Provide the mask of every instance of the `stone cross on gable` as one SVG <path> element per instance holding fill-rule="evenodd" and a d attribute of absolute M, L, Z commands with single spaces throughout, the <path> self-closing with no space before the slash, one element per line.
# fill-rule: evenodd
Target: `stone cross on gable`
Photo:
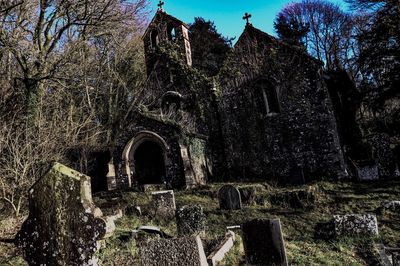
<path fill-rule="evenodd" d="M 249 20 L 252 16 L 252 15 L 246 12 L 243 18 L 243 20 L 246 20 L 246 25 L 250 25 L 251 23 L 250 24 Z"/>
<path fill-rule="evenodd" d="M 163 7 L 165 3 L 164 1 L 160 0 L 158 5 L 157 5 L 159 10 L 161 10 L 162 12 L 163 8 Z"/>

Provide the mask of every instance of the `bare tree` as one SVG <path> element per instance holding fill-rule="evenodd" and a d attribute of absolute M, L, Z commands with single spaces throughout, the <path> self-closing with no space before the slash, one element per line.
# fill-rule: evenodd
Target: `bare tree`
<path fill-rule="evenodd" d="M 110 35 L 110 31 L 122 26 L 131 21 L 146 7 L 146 0 L 138 0 L 133 2 L 113 0 L 86 0 L 82 1 L 66 0 L 10 0 L 0 2 L 0 49 L 11 54 L 14 61 L 20 72 L 16 78 L 20 79 L 25 89 L 27 118 L 35 123 L 39 115 L 41 99 L 45 90 L 43 81 L 54 77 L 60 65 L 65 64 L 68 60 L 63 54 L 64 50 L 71 44 L 81 41 L 89 41 L 95 37 Z"/>
<path fill-rule="evenodd" d="M 86 151 L 97 146 L 107 147 L 112 144 L 113 138 L 130 111 L 140 105 L 145 77 L 143 67 L 144 59 L 140 37 L 147 19 L 147 0 L 131 1 L 127 2 L 114 0 L 105 1 L 45 1 L 21 0 L 21 1 L 0 1 L 0 155 L 0 200 L 8 203 L 17 217 L 24 210 L 28 188 L 43 174 L 48 162 L 56 160 L 71 165 L 70 150 Z M 85 160 L 78 160 L 78 170 L 84 169 Z"/>
<path fill-rule="evenodd" d="M 302 25 L 308 29 L 308 33 L 304 35 L 300 35 L 300 37 L 304 36 L 301 41 L 304 43 L 309 53 L 325 63 L 328 70 L 333 70 L 338 68 L 343 69 L 349 69 L 350 59 L 353 55 L 352 46 L 354 43 L 352 38 L 353 30 L 353 17 L 341 10 L 339 6 L 330 2 L 319 0 L 304 0 L 301 2 L 287 5 L 277 16 L 276 27 L 278 29 L 281 23 L 287 21 L 287 24 Z"/>

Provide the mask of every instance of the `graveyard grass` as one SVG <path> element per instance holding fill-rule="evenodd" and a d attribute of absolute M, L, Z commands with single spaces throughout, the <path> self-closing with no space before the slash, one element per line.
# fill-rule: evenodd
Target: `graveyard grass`
<path fill-rule="evenodd" d="M 369 265 L 378 263 L 378 257 L 373 244 L 382 243 L 390 247 L 400 246 L 400 214 L 384 211 L 380 208 L 385 201 L 399 200 L 400 190 L 400 181 L 383 181 L 364 183 L 340 182 L 332 182 L 324 181 L 299 187 L 286 188 L 264 183 L 254 184 L 235 184 L 247 192 L 242 210 L 228 211 L 219 210 L 217 191 L 223 184 L 213 184 L 193 190 L 175 192 L 177 208 L 189 204 L 201 204 L 207 217 L 207 231 L 204 246 L 209 249 L 213 242 L 210 240 L 223 236 L 226 231 L 226 226 L 239 225 L 244 221 L 256 218 L 280 218 L 282 226 L 289 264 L 298 265 Z M 116 222 L 117 229 L 114 235 L 105 241 L 105 247 L 99 251 L 100 265 L 137 265 L 139 252 L 136 241 L 130 238 L 123 239 L 129 232 L 141 225 L 153 225 L 159 227 L 168 234 L 176 236 L 177 228 L 173 219 L 165 220 L 152 217 L 149 205 L 151 198 L 150 194 L 126 192 L 122 194 L 126 203 L 141 206 L 144 214 L 140 217 L 132 216 L 125 216 Z M 334 214 L 347 214 L 350 213 L 371 213 L 377 215 L 380 235 L 374 238 L 362 237 L 333 238 L 329 233 L 329 222 Z M 21 258 L 19 253 L 9 244 L 0 244 L 0 265 L 26 265 Z M 235 246 L 220 265 L 240 265 L 244 262 L 243 247 L 239 236 Z M 13 230 L 14 223 L 2 213 L 0 219 L 0 238 L 7 238 Z"/>

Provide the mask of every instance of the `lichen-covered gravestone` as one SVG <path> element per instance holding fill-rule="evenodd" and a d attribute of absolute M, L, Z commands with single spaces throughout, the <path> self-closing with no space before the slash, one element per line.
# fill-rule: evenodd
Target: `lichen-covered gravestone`
<path fill-rule="evenodd" d="M 219 189 L 218 194 L 220 209 L 225 210 L 237 210 L 242 208 L 241 196 L 239 190 L 235 187 L 231 185 L 225 185 Z"/>
<path fill-rule="evenodd" d="M 395 212 L 400 213 L 400 201 L 388 201 L 384 203 L 383 206 L 384 209 L 387 210 Z"/>
<path fill-rule="evenodd" d="M 152 202 L 154 210 L 156 215 L 159 216 L 166 218 L 173 218 L 175 215 L 176 207 L 174 193 L 171 189 L 167 191 L 161 191 L 153 192 L 151 193 L 152 197 Z"/>
<path fill-rule="evenodd" d="M 93 203 L 91 195 L 90 178 L 60 164 L 55 163 L 48 173 L 32 186 L 30 190 L 29 207 L 29 216 L 23 225 L 16 238 L 17 244 L 23 251 L 24 257 L 30 265 L 50 265 L 54 266 L 63 265 L 97 265 L 97 260 L 94 255 L 97 250 L 97 241 L 106 235 L 108 226 L 106 220 L 100 217 L 102 213 Z"/>
<path fill-rule="evenodd" d="M 146 266 L 208 266 L 207 261 L 202 242 L 199 236 L 196 237 L 192 236 L 191 237 L 187 237 L 172 239 L 154 239 L 143 245 L 140 249 L 141 265 Z"/>
<path fill-rule="evenodd" d="M 242 225 L 244 247 L 245 251 L 246 261 L 249 265 L 288 265 L 287 260 L 283 237 L 282 234 L 280 220 L 276 219 L 271 220 L 265 219 L 255 219 L 247 222 Z"/>
<path fill-rule="evenodd" d="M 351 214 L 347 215 L 335 215 L 334 218 L 335 232 L 337 236 L 348 235 L 348 236 L 361 235 L 370 235 L 368 236 L 378 235 L 378 228 L 377 219 L 375 215 L 369 214 L 363 214 L 365 215 L 357 214 Z"/>
<path fill-rule="evenodd" d="M 204 215 L 202 206 L 198 205 L 187 205 L 179 209 L 176 213 L 177 227 L 178 235 L 183 236 L 204 234 L 205 232 L 206 217 Z"/>
<path fill-rule="evenodd" d="M 360 181 L 365 181 L 378 180 L 379 178 L 379 174 L 378 165 L 374 163 L 368 162 L 367 163 L 363 162 L 364 163 L 359 163 L 359 165 L 356 165 L 356 169 L 358 178 Z"/>

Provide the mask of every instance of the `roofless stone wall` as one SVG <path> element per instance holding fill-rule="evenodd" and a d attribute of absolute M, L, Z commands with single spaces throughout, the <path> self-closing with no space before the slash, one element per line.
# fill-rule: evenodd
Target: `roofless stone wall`
<path fill-rule="evenodd" d="M 278 41 L 266 34 L 252 27 L 248 26 L 238 42 L 220 75 L 221 100 L 220 109 L 227 164 L 231 178 L 263 178 L 267 176 L 280 177 L 290 177 L 293 168 L 299 169 L 303 168 L 307 178 L 314 176 L 341 176 L 344 172 L 342 155 L 337 133 L 336 124 L 331 103 L 326 86 L 322 79 L 319 63 L 301 51 Z"/>

